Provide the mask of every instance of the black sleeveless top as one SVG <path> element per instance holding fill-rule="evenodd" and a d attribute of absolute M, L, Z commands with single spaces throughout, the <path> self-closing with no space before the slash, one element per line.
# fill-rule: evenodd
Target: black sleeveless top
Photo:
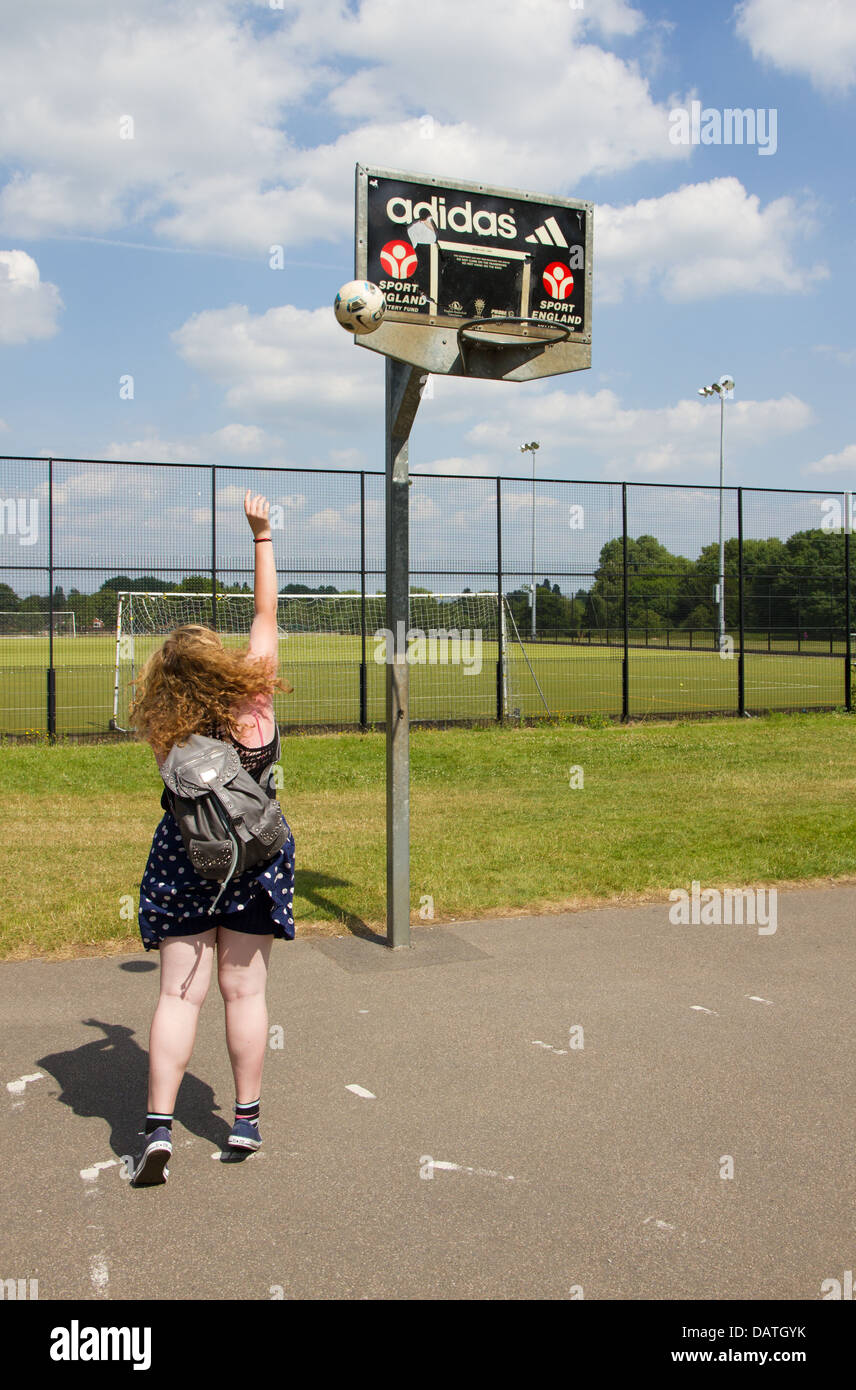
<path fill-rule="evenodd" d="M 242 766 L 259 784 L 267 769 L 277 760 L 279 744 L 279 732 L 276 726 L 273 737 L 268 744 L 258 748 L 249 748 L 236 740 L 230 732 L 219 730 L 213 725 L 209 727 L 207 736 L 219 739 L 233 746 L 236 750 Z M 163 810 L 168 812 L 172 811 L 167 790 L 164 786 L 160 803 Z"/>
<path fill-rule="evenodd" d="M 256 781 L 260 781 L 262 775 L 266 770 L 276 759 L 278 732 L 276 728 L 272 739 L 266 744 L 257 748 L 250 748 L 238 742 L 230 732 L 223 730 L 218 730 L 213 725 L 208 736 L 224 741 L 236 748 L 242 766 Z"/>

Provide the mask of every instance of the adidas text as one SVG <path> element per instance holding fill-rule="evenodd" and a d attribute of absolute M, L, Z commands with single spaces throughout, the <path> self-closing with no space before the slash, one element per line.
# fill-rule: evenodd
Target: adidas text
<path fill-rule="evenodd" d="M 392 223 L 411 224 L 428 212 L 440 229 L 486 236 L 516 239 L 517 229 L 513 215 L 509 213 L 498 214 L 482 209 L 475 212 L 469 199 L 464 203 L 447 209 L 444 196 L 435 196 L 428 200 L 415 203 L 410 199 L 397 196 L 389 200 L 386 207 L 387 215 Z"/>

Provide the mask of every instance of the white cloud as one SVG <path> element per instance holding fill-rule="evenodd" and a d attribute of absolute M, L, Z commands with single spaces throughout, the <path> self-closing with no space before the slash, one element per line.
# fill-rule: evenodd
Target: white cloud
<path fill-rule="evenodd" d="M 38 7 L 7 7 L 0 25 L 3 107 L 0 116 L 0 156 L 15 172 L 0 198 L 0 225 L 30 236 L 77 230 L 102 231 L 148 217 L 168 205 L 193 207 L 202 189 L 213 202 L 243 190 L 261 190 L 266 180 L 281 175 L 291 146 L 279 127 L 284 113 L 308 94 L 319 73 L 290 51 L 287 32 L 280 24 L 257 34 L 250 22 L 252 8 L 215 0 L 200 8 L 190 0 L 152 0 L 143 8 L 129 0 L 69 7 L 63 0 L 47 0 Z M 133 119 L 133 138 L 122 138 L 120 120 Z"/>
<path fill-rule="evenodd" d="M 244 425 L 235 423 L 223 427 L 210 435 L 208 441 L 210 446 L 219 452 L 243 456 L 255 453 L 280 441 L 273 440 L 263 429 L 255 425 Z"/>
<path fill-rule="evenodd" d="M 652 409 L 624 407 L 615 392 L 605 389 L 591 393 L 551 389 L 538 396 L 536 405 L 515 400 L 472 427 L 467 436 L 482 458 L 485 451 L 511 459 L 523 437 L 537 436 L 541 446 L 538 456 L 538 476 L 571 476 L 584 460 L 584 474 L 600 466 L 602 478 L 672 478 L 679 473 L 694 480 L 718 467 L 719 430 L 708 403 L 691 399 Z M 732 401 L 727 404 L 729 453 L 744 452 L 807 427 L 814 418 L 810 406 L 792 394 L 779 399 L 763 401 Z"/>
<path fill-rule="evenodd" d="M 811 475 L 819 475 L 841 473 L 856 474 L 856 443 L 847 446 L 837 454 L 831 453 L 808 465 L 802 472 Z"/>
<path fill-rule="evenodd" d="M 356 7 L 328 0 L 296 0 L 280 13 L 258 4 L 213 0 L 202 9 L 191 0 L 151 0 L 143 11 L 129 0 L 104 5 L 46 0 L 41 5 L 9 8 L 0 22 L 0 75 L 5 96 L 0 121 L 0 157 L 13 172 L 0 195 L 0 230 L 23 236 L 101 233 L 142 221 L 180 245 L 266 253 L 268 246 L 335 240 L 350 232 L 353 167 L 355 159 L 496 183 L 572 191 L 585 175 L 629 168 L 642 160 L 684 160 L 690 152 L 668 141 L 668 108 L 655 103 L 638 62 L 621 59 L 600 44 L 643 31 L 644 17 L 623 0 L 605 0 L 577 11 L 559 0 L 437 0 L 418 8 L 399 0 L 364 0 Z M 316 148 L 289 133 L 290 121 L 311 106 L 343 132 Z M 120 138 L 122 117 L 133 118 L 133 139 Z M 532 99 L 508 101 L 508 81 Z"/>
<path fill-rule="evenodd" d="M 841 349 L 834 345 L 823 344 L 813 345 L 812 351 L 818 354 L 822 354 L 830 356 L 841 365 L 846 366 L 850 366 L 856 363 L 856 349 Z"/>
<path fill-rule="evenodd" d="M 125 441 L 113 441 L 106 448 L 104 457 L 116 460 L 136 460 L 174 463 L 197 462 L 215 462 L 224 455 L 241 456 L 256 455 L 266 449 L 276 447 L 280 441 L 258 426 L 232 423 L 210 433 L 199 435 L 195 439 L 175 440 L 164 439 L 156 430 L 147 431 L 142 438 Z M 239 501 L 244 498 L 241 490 Z"/>
<path fill-rule="evenodd" d="M 108 460 L 130 460 L 175 463 L 200 462 L 205 461 L 200 443 L 164 440 L 154 429 L 139 439 L 124 441 L 113 441 L 105 448 L 104 455 Z"/>
<path fill-rule="evenodd" d="M 36 260 L 22 250 L 0 251 L 0 344 L 18 344 L 52 337 L 58 332 L 57 315 L 64 306 L 57 285 L 42 281 Z"/>
<path fill-rule="evenodd" d="M 350 417 L 378 411 L 382 401 L 384 374 L 377 355 L 354 349 L 352 338 L 337 325 L 330 309 L 302 310 L 290 305 L 275 307 L 260 315 L 253 315 L 246 306 L 232 305 L 225 309 L 205 311 L 195 315 L 171 335 L 179 353 L 186 362 L 225 388 L 225 403 L 233 410 L 262 412 L 291 420 L 296 413 L 314 418 L 317 423 L 346 429 Z"/>
<path fill-rule="evenodd" d="M 856 82 L 856 7 L 851 0 L 745 0 L 737 8 L 737 33 L 747 41 L 755 58 L 765 60 L 783 71 L 807 76 L 815 87 L 821 91 L 844 92 Z"/>
<path fill-rule="evenodd" d="M 414 466 L 413 472 L 441 475 L 445 474 L 450 475 L 469 476 L 478 475 L 489 476 L 496 473 L 496 456 L 489 453 L 475 453 L 468 456 L 458 455 L 434 458 Z"/>
<path fill-rule="evenodd" d="M 795 241 L 815 229 L 810 207 L 798 207 L 791 197 L 782 197 L 762 208 L 758 195 L 749 195 L 736 177 L 725 177 L 705 183 L 686 185 L 659 198 L 644 199 L 625 207 L 598 205 L 595 212 L 595 291 L 604 302 L 618 302 L 630 290 L 659 289 L 667 300 L 682 301 L 712 298 L 735 293 L 798 293 L 829 275 L 823 265 L 807 266 L 795 256 Z"/>

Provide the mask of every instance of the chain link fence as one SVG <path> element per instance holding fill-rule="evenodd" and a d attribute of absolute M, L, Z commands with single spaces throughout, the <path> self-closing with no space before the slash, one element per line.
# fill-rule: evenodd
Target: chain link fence
<path fill-rule="evenodd" d="M 411 626 L 455 618 L 458 646 L 412 648 L 411 713 L 413 721 L 454 722 L 560 715 L 632 718 L 851 707 L 851 499 L 842 493 L 686 486 L 413 474 L 411 493 Z M 268 495 L 280 584 L 281 666 L 295 690 L 276 699 L 282 727 L 369 727 L 384 723 L 383 653 L 384 479 L 382 472 L 0 457 L 0 737 L 124 736 L 133 677 L 150 649 L 179 621 L 207 621 L 229 640 L 244 640 L 252 613 L 252 547 L 241 504 L 247 487 Z M 464 660 L 464 633 L 478 645 L 479 659 Z"/>

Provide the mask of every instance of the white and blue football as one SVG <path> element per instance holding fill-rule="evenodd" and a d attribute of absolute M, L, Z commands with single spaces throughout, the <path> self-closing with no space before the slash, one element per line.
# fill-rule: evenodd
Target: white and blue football
<path fill-rule="evenodd" d="M 384 315 L 385 301 L 383 293 L 378 286 L 370 282 L 355 280 L 343 285 L 337 293 L 334 304 L 334 310 L 338 323 L 348 331 L 357 334 L 371 333 L 379 327 Z"/>

